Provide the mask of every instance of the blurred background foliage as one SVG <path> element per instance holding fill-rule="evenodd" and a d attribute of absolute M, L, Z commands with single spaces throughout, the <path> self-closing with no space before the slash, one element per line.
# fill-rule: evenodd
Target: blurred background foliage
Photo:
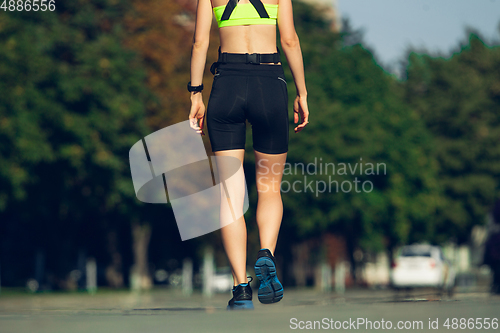
<path fill-rule="evenodd" d="M 186 119 L 191 105 L 185 87 L 189 79 L 191 43 L 194 29 L 195 2 L 167 0 L 103 0 L 57 3 L 57 11 L 49 13 L 20 12 L 0 13 L 0 245 L 1 284 L 21 287 L 34 273 L 34 257 L 41 252 L 45 259 L 44 281 L 52 288 L 67 288 L 68 273 L 82 264 L 78 257 L 92 256 L 97 260 L 99 284 L 120 287 L 128 285 L 130 271 L 143 277 L 143 287 L 150 285 L 153 268 L 177 269 L 184 257 L 194 258 L 196 268 L 207 244 L 215 248 L 218 264 L 227 266 L 219 231 L 182 243 L 169 205 L 142 204 L 135 198 L 128 162 L 128 150 L 137 140 L 154 131 Z M 412 49 L 405 58 L 405 78 L 398 78 L 380 68 L 371 51 L 363 46 L 363 36 L 345 21 L 341 33 L 332 32 L 327 21 L 307 4 L 294 1 L 294 19 L 302 47 L 309 96 L 310 124 L 299 134 L 290 133 L 289 163 L 358 164 L 356 173 L 343 175 L 285 175 L 284 181 L 335 181 L 371 181 L 374 190 L 367 192 L 283 193 L 284 217 L 277 251 L 285 266 L 294 259 L 293 247 L 307 240 L 322 246 L 325 234 L 334 234 L 344 239 L 351 263 L 355 249 L 375 252 L 418 241 L 467 243 L 473 226 L 481 223 L 499 193 L 500 157 L 500 47 L 486 45 L 478 34 L 467 30 L 465 42 L 448 58 L 436 57 Z M 256 198 L 254 157 L 248 149 L 245 165 L 251 208 L 246 214 L 249 232 L 249 260 L 259 247 L 255 218 Z M 207 69 L 217 56 L 218 29 L 213 25 L 205 79 L 204 100 L 208 102 L 212 75 Z M 384 173 L 369 175 L 359 170 L 359 164 L 385 164 Z M 295 97 L 292 76 L 282 55 L 288 86 L 290 108 Z M 208 138 L 203 138 L 210 153 Z"/>

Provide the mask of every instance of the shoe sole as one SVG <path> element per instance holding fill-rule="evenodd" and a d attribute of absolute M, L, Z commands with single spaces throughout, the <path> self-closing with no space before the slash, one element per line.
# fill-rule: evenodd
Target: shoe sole
<path fill-rule="evenodd" d="M 260 282 L 260 285 L 258 291 L 258 298 L 261 303 L 267 304 L 279 302 L 283 297 L 283 287 L 277 277 L 276 272 L 276 268 L 273 262 L 270 258 L 262 257 L 257 260 L 254 267 L 255 273 Z"/>
<path fill-rule="evenodd" d="M 244 300 L 240 301 L 235 301 L 233 305 L 234 306 L 227 306 L 227 310 L 252 310 L 254 309 L 253 302 L 250 300 Z"/>

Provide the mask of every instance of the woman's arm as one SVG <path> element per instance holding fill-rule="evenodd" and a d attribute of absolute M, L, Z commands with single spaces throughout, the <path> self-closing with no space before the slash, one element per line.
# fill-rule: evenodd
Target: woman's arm
<path fill-rule="evenodd" d="M 191 59 L 191 86 L 198 86 L 202 84 L 203 75 L 206 63 L 207 53 L 209 45 L 210 30 L 212 22 L 212 9 L 210 0 L 198 0 L 196 16 L 195 29 L 193 40 Z M 192 104 L 189 117 L 191 127 L 203 135 L 203 127 L 205 111 L 205 107 L 203 101 L 201 92 L 191 92 L 191 100 Z M 198 127 L 198 119 L 201 121 Z"/>
<path fill-rule="evenodd" d="M 291 0 L 279 0 L 278 13 L 278 24 L 280 35 L 281 45 L 287 59 L 296 86 L 297 96 L 294 102 L 294 122 L 298 123 L 299 113 L 302 121 L 295 129 L 295 133 L 299 132 L 307 125 L 309 114 L 307 102 L 307 91 L 305 82 L 305 78 L 302 54 L 299 39 L 294 26 L 292 5 Z"/>

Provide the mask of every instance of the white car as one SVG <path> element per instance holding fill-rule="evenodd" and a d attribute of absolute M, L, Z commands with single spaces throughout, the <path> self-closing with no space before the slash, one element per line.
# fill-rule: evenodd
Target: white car
<path fill-rule="evenodd" d="M 395 289 L 417 287 L 435 287 L 445 291 L 451 294 L 455 283 L 455 272 L 450 262 L 444 258 L 441 248 L 437 246 L 425 245 L 409 245 L 401 248 L 397 257 L 392 264 L 391 273 L 391 284 Z"/>

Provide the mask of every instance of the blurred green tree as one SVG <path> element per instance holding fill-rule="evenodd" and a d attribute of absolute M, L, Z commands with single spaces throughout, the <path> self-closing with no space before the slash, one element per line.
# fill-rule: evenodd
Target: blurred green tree
<path fill-rule="evenodd" d="M 133 52 L 123 48 L 124 31 L 121 20 L 130 6 L 129 1 L 111 0 L 57 3 L 57 12 L 17 12 L 1 13 L 0 38 L 0 139 L 0 211 L 5 222 L 2 252 L 21 253 L 37 246 L 47 252 L 47 267 L 56 275 L 61 277 L 74 268 L 76 248 L 85 248 L 89 255 L 96 255 L 102 264 L 107 264 L 106 236 L 109 231 L 123 226 L 140 225 L 143 218 L 132 185 L 128 163 L 128 152 L 131 146 L 149 132 L 144 115 L 145 106 L 153 97 L 145 87 L 146 74 L 141 59 Z M 24 265 L 27 273 L 32 266 L 32 261 L 13 256 L 12 270 Z M 8 264 L 4 262 L 3 269 L 7 269 Z"/>
<path fill-rule="evenodd" d="M 444 189 L 445 197 L 443 205 L 438 211 L 436 222 L 439 241 L 445 241 L 451 237 L 460 243 L 467 241 L 474 225 L 483 223 L 486 214 L 499 194 L 500 174 L 500 85 L 500 46 L 488 47 L 477 33 L 468 30 L 468 39 L 450 58 L 436 57 L 416 51 L 408 52 L 407 79 L 403 83 L 407 103 L 418 112 L 435 139 L 435 155 L 439 163 L 438 185 Z"/>

